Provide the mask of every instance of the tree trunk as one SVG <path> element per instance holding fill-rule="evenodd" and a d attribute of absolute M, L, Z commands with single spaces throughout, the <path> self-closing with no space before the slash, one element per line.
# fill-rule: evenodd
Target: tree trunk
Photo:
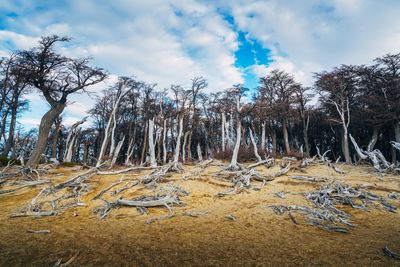
<path fill-rule="evenodd" d="M 66 152 L 66 154 L 64 158 L 64 162 L 71 162 L 72 160 L 73 151 L 76 141 L 77 135 L 74 133 L 72 137 L 72 138 L 67 145 L 68 145 Z"/>
<path fill-rule="evenodd" d="M 163 164 L 166 164 L 167 158 L 167 149 L 166 145 L 167 129 L 167 122 L 164 118 L 163 127 L 163 141 L 162 139 L 163 145 Z"/>
<path fill-rule="evenodd" d="M 277 141 L 276 130 L 273 128 L 271 132 L 272 146 L 272 153 L 275 155 L 277 151 Z"/>
<path fill-rule="evenodd" d="M 225 135 L 226 119 L 224 111 L 222 114 L 222 118 L 221 133 L 222 131 L 221 136 L 222 153 L 223 152 L 225 152 Z"/>
<path fill-rule="evenodd" d="M 57 158 L 57 145 L 61 128 L 61 119 L 58 119 L 55 124 L 55 128 L 52 141 L 52 148 L 51 157 L 53 158 Z"/>
<path fill-rule="evenodd" d="M 346 128 L 343 124 L 344 127 L 343 128 L 342 145 L 343 152 L 345 159 L 346 163 L 350 163 L 351 165 L 351 160 L 349 146 L 348 137 L 348 133 L 347 126 Z"/>
<path fill-rule="evenodd" d="M 26 165 L 28 167 L 35 168 L 39 163 L 41 159 L 43 152 L 46 148 L 47 144 L 47 140 L 53 123 L 56 118 L 61 114 L 65 107 L 65 103 L 58 103 L 53 105 L 49 111 L 42 117 L 39 129 L 38 139 L 35 147 Z"/>
<path fill-rule="evenodd" d="M 266 123 L 264 122 L 263 121 L 261 127 L 262 125 L 261 141 L 261 145 L 260 145 L 262 153 L 263 152 L 265 152 L 266 144 Z"/>
<path fill-rule="evenodd" d="M 146 124 L 144 134 L 145 134 L 144 137 L 143 145 L 141 155 L 140 163 L 143 164 L 145 159 L 147 147 L 148 131 L 148 125 L 146 121 Z"/>
<path fill-rule="evenodd" d="M 308 135 L 309 119 L 309 117 L 307 117 L 307 121 L 306 122 L 304 117 L 303 120 L 303 137 L 306 153 L 306 157 L 310 157 L 310 149 Z"/>
<path fill-rule="evenodd" d="M 201 147 L 199 142 L 197 145 L 197 152 L 199 161 L 203 161 Z"/>
<path fill-rule="evenodd" d="M 191 129 L 188 136 L 187 145 L 187 157 L 188 159 L 192 159 L 191 151 L 192 135 L 192 131 Z"/>
<path fill-rule="evenodd" d="M 400 143 L 400 122 L 399 122 L 394 125 L 395 141 L 398 143 Z M 397 164 L 396 149 L 394 149 L 392 153 L 395 155 L 392 158 L 392 162 L 395 164 Z M 399 149 L 398 154 L 400 154 L 400 150 Z"/>
<path fill-rule="evenodd" d="M 149 127 L 148 128 L 148 138 L 149 142 L 148 143 L 149 147 L 150 159 L 150 163 L 151 167 L 155 167 L 157 166 L 156 157 L 155 159 L 155 154 L 154 135 L 154 118 L 152 119 L 150 119 L 148 123 Z"/>
<path fill-rule="evenodd" d="M 288 134 L 287 123 L 287 119 L 284 119 L 283 123 L 282 127 L 283 125 L 283 133 L 285 148 L 286 154 L 290 154 L 291 152 L 289 141 Z"/>
<path fill-rule="evenodd" d="M 185 150 L 186 146 L 187 140 L 189 132 L 186 132 L 184 136 L 184 138 L 182 150 L 182 161 L 185 162 L 186 158 L 186 148 Z"/>
<path fill-rule="evenodd" d="M 122 140 L 119 141 L 116 147 L 113 155 L 112 158 L 110 166 L 111 169 L 115 164 L 117 160 L 121 149 L 125 139 L 125 136 L 123 136 Z"/>
<path fill-rule="evenodd" d="M 249 128 L 249 132 L 251 141 L 253 145 L 254 151 L 254 153 L 256 157 L 259 162 L 263 160 L 262 159 L 258 153 L 258 151 L 256 143 L 254 139 L 254 138 L 251 128 Z"/>
<path fill-rule="evenodd" d="M 239 169 L 238 162 L 237 163 L 238 154 L 240 146 L 241 140 L 241 123 L 238 119 L 237 125 L 236 138 L 236 142 L 232 156 L 231 161 L 231 162 L 228 168 L 237 169 Z"/>
<path fill-rule="evenodd" d="M 374 147 L 378 139 L 379 129 L 377 126 L 374 126 L 373 131 L 373 133 L 370 141 L 367 148 L 367 151 L 372 152 L 370 151 L 374 150 Z"/>
<path fill-rule="evenodd" d="M 179 161 L 179 157 L 181 142 L 183 127 L 183 117 L 182 115 L 180 119 L 179 117 L 179 130 L 177 139 L 175 148 L 174 163 L 176 165 L 177 165 Z"/>
<path fill-rule="evenodd" d="M 9 129 L 8 138 L 4 148 L 3 155 L 7 157 L 14 143 L 14 135 L 16 122 L 17 114 L 17 108 L 15 105 L 12 109 L 11 114 L 11 119 Z"/>

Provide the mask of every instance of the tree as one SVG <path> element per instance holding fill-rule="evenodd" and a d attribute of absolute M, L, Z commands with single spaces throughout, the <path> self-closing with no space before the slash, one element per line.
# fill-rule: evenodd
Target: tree
<path fill-rule="evenodd" d="M 350 115 L 351 113 L 351 106 L 354 102 L 354 100 L 357 95 L 357 82 L 356 67 L 352 66 L 342 65 L 341 67 L 337 68 L 330 72 L 326 72 L 326 71 L 316 74 L 316 79 L 315 86 L 320 94 L 320 101 L 324 104 L 327 111 L 333 113 L 328 109 L 333 106 L 340 118 L 331 118 L 332 121 L 339 123 L 342 127 L 342 150 L 346 163 L 351 163 L 348 135 L 348 131 L 351 119 Z"/>
<path fill-rule="evenodd" d="M 294 100 L 294 95 L 299 85 L 295 81 L 293 76 L 283 71 L 275 69 L 270 72 L 266 77 L 260 79 L 260 85 L 259 90 L 260 98 L 270 104 L 274 112 L 281 121 L 282 125 L 283 136 L 286 154 L 291 152 L 289 140 L 288 127 L 291 108 Z"/>
<path fill-rule="evenodd" d="M 11 149 L 14 144 L 14 138 L 16 126 L 16 122 L 18 113 L 26 108 L 29 102 L 21 97 L 28 92 L 27 88 L 27 84 L 19 68 L 16 56 L 14 53 L 9 58 L 5 59 L 0 65 L 1 70 L 3 78 L 2 83 L 4 95 L 2 98 L 0 109 L 3 105 L 5 119 L 2 124 L 3 128 L 3 133 L 6 129 L 6 120 L 8 113 L 10 116 L 8 131 L 8 137 L 5 141 L 5 144 L 2 155 L 7 157 Z"/>
<path fill-rule="evenodd" d="M 67 97 L 71 94 L 81 91 L 85 91 L 86 88 L 102 81 L 107 77 L 106 73 L 101 69 L 97 68 L 93 68 L 88 65 L 90 59 L 84 58 L 76 59 L 72 59 L 59 54 L 55 50 L 56 43 L 62 43 L 69 42 L 71 38 L 54 35 L 47 37 L 42 37 L 38 46 L 32 49 L 18 52 L 18 57 L 21 73 L 26 79 L 27 84 L 38 90 L 43 96 L 50 106 L 50 110 L 45 113 L 40 122 L 38 140 L 36 145 L 27 163 L 27 167 L 36 167 L 39 162 L 46 147 L 47 141 L 51 127 L 55 120 L 61 114 L 65 107 L 67 102 Z"/>

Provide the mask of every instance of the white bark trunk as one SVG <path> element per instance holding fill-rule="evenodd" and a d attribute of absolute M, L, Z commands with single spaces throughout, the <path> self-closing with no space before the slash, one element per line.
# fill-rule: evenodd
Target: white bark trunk
<path fill-rule="evenodd" d="M 119 141 L 117 145 L 114 153 L 112 159 L 110 166 L 111 169 L 115 164 L 123 144 L 125 139 L 125 136 L 123 136 L 122 140 Z"/>
<path fill-rule="evenodd" d="M 174 158 L 174 164 L 177 165 L 179 161 L 179 157 L 181 145 L 181 141 L 183 128 L 183 118 L 182 116 L 179 120 L 179 128 L 178 135 L 176 143 Z"/>
<path fill-rule="evenodd" d="M 197 145 L 197 150 L 198 158 L 200 162 L 203 161 L 201 147 L 199 142 Z"/>
<path fill-rule="evenodd" d="M 118 109 L 119 104 L 122 98 L 125 94 L 121 93 L 114 104 L 112 113 L 110 115 L 105 131 L 105 136 L 102 143 L 98 159 L 96 165 L 96 167 L 99 167 L 102 163 L 102 159 L 104 155 L 107 148 L 110 136 L 110 128 L 113 121 L 114 116 L 116 113 Z"/>
<path fill-rule="evenodd" d="M 163 164 L 166 164 L 167 158 L 167 149 L 166 145 L 167 129 L 167 122 L 168 121 L 164 120 L 163 125 L 163 141 L 162 139 L 163 145 Z"/>
<path fill-rule="evenodd" d="M 184 140 L 182 150 L 182 161 L 185 162 L 186 158 L 186 146 L 188 134 L 191 132 L 187 131 L 189 132 L 186 132 L 184 136 Z"/>
<path fill-rule="evenodd" d="M 150 163 L 151 167 L 156 167 L 157 165 L 156 159 L 155 156 L 155 151 L 154 136 L 154 118 L 149 120 L 149 136 L 148 140 L 150 157 Z"/>
<path fill-rule="evenodd" d="M 222 152 L 225 152 L 225 135 L 226 119 L 224 111 L 222 114 L 222 123 L 221 127 L 222 135 L 221 133 L 222 145 Z"/>
<path fill-rule="evenodd" d="M 261 149 L 264 153 L 266 146 L 266 124 L 264 121 L 262 124 L 261 144 Z"/>
<path fill-rule="evenodd" d="M 65 154 L 64 162 L 71 162 L 72 160 L 72 156 L 74 145 L 75 147 L 76 139 L 77 135 L 75 134 L 74 134 L 68 145 L 68 147 L 66 151 L 66 156 Z"/>
<path fill-rule="evenodd" d="M 258 153 L 258 150 L 257 145 L 254 138 L 251 128 L 249 128 L 249 132 L 251 141 L 253 145 L 254 151 L 254 153 L 256 157 L 259 162 L 263 160 L 262 159 Z"/>
<path fill-rule="evenodd" d="M 238 163 L 237 162 L 238 154 L 240 146 L 241 140 L 241 124 L 239 120 L 237 123 L 238 124 L 237 126 L 236 143 L 233 152 L 230 165 L 229 166 L 229 167 L 237 169 L 239 169 Z"/>

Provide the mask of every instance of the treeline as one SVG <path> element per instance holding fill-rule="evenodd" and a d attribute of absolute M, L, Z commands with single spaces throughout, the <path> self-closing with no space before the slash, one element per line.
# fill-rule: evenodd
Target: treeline
<path fill-rule="evenodd" d="M 49 159 L 66 162 L 76 162 L 89 165 L 140 164 L 158 165 L 171 161 L 188 161 L 211 157 L 222 158 L 240 158 L 261 160 L 267 156 L 282 156 L 309 157 L 316 154 L 318 148 L 321 152 L 330 151 L 329 158 L 355 164 L 361 159 L 350 140 L 358 143 L 363 151 L 370 152 L 377 149 L 397 166 L 399 155 L 391 141 L 400 142 L 400 54 L 389 54 L 376 59 L 368 66 L 343 65 L 314 75 L 315 81 L 313 88 L 305 87 L 296 81 L 292 75 L 281 70 L 273 70 L 260 80 L 258 88 L 251 90 L 240 85 L 214 93 L 206 93 L 208 85 L 204 77 L 194 77 L 189 88 L 173 85 L 163 90 L 156 89 L 154 85 L 143 82 L 131 77 L 119 77 L 117 82 L 97 96 L 95 105 L 87 114 L 91 116 L 68 127 L 63 125 L 62 114 L 70 94 L 86 91 L 87 87 L 105 80 L 108 74 L 102 69 L 90 67 L 88 59 L 71 59 L 56 52 L 55 47 L 57 43 L 69 42 L 69 38 L 56 36 L 42 37 L 37 47 L 24 51 L 17 51 L 9 57 L 1 59 L 0 96 L 0 150 L 3 157 L 16 158 L 30 167 L 36 167 L 38 163 Z M 42 118 L 39 129 L 27 132 L 16 127 L 16 120 L 28 106 L 25 95 L 40 92 L 51 108 Z M 91 122 L 91 127 L 82 128 L 82 123 L 87 120 Z"/>

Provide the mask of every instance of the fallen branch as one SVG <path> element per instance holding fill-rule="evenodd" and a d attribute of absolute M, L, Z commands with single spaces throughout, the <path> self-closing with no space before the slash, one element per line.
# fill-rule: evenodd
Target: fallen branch
<path fill-rule="evenodd" d="M 32 230 L 28 229 L 27 232 L 28 233 L 43 234 L 49 234 L 50 232 L 50 230 Z"/>
<path fill-rule="evenodd" d="M 392 258 L 396 260 L 400 260 L 400 256 L 396 253 L 392 251 L 386 246 L 383 249 L 383 253 L 387 256 Z"/>
<path fill-rule="evenodd" d="M 27 187 L 35 186 L 45 184 L 50 182 L 47 180 L 38 180 L 36 181 L 26 181 L 26 184 L 23 185 L 15 188 L 9 189 L 0 190 L 0 195 L 9 194 Z"/>
<path fill-rule="evenodd" d="M 288 176 L 289 179 L 302 180 L 302 181 L 317 182 L 326 182 L 328 179 L 325 177 L 321 177 L 305 176 Z"/>
<path fill-rule="evenodd" d="M 113 171 L 98 171 L 97 174 L 100 175 L 113 175 L 120 174 L 132 171 L 141 170 L 147 170 L 158 169 L 162 167 L 160 166 L 153 167 L 137 166 L 133 166 L 135 167 L 131 167 L 124 169 Z"/>
<path fill-rule="evenodd" d="M 62 261 L 61 257 L 55 264 L 54 267 L 66 267 L 70 265 L 78 256 L 80 252 L 80 251 L 76 252 L 67 262 L 63 263 L 61 263 Z"/>

